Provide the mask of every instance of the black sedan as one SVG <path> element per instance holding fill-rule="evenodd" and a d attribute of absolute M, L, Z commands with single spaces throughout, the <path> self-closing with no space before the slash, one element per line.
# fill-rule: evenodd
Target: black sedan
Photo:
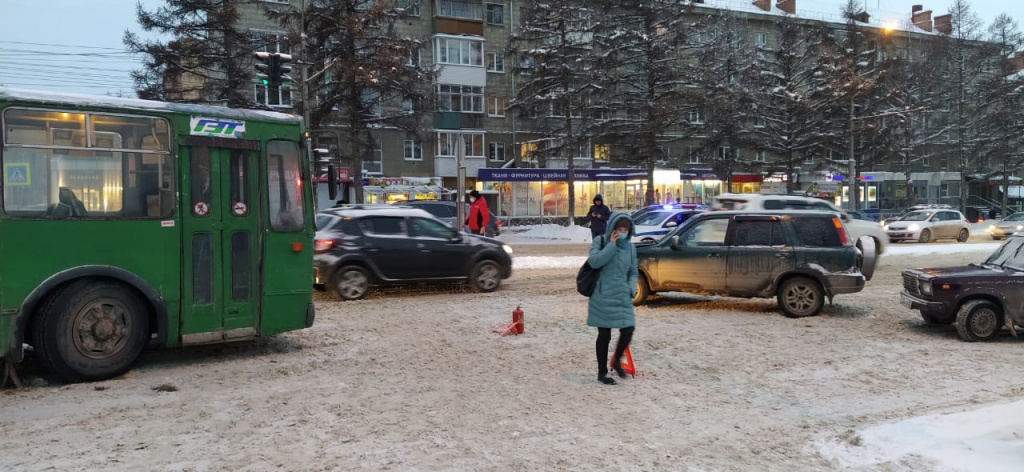
<path fill-rule="evenodd" d="M 465 281 L 478 292 L 494 292 L 511 274 L 511 247 L 493 239 L 459 232 L 422 210 L 390 206 L 359 205 L 324 211 L 317 215 L 318 230 L 315 241 L 316 288 L 333 290 L 342 300 L 357 300 L 365 297 L 373 286 L 439 282 Z"/>

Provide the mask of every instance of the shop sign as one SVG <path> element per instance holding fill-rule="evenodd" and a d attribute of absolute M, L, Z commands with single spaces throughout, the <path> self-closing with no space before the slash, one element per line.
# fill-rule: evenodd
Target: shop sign
<path fill-rule="evenodd" d="M 495 168 L 491 169 L 478 169 L 477 180 L 484 182 L 525 181 L 569 181 L 568 169 L 522 169 L 518 168 L 508 169 Z M 576 181 L 612 181 L 635 180 L 646 180 L 647 172 L 639 169 L 618 168 L 616 169 L 575 169 L 573 176 Z"/>

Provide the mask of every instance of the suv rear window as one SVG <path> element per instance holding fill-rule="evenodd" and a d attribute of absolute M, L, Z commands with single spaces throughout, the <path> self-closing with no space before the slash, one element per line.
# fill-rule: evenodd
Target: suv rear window
<path fill-rule="evenodd" d="M 781 232 L 781 224 L 777 221 L 737 221 L 736 226 L 736 233 L 734 245 L 739 246 L 785 246 L 785 239 Z"/>
<path fill-rule="evenodd" d="M 838 230 L 831 218 L 823 217 L 792 217 L 791 221 L 794 227 L 794 232 L 797 236 L 800 245 L 811 247 L 831 247 L 842 246 Z"/>

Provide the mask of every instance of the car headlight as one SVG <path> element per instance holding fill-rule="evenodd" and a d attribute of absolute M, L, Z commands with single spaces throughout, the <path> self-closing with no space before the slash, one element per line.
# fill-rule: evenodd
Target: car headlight
<path fill-rule="evenodd" d="M 919 225 L 915 223 L 910 225 L 909 225 L 907 229 L 910 231 L 916 231 L 920 229 L 920 225 Z"/>
<path fill-rule="evenodd" d="M 505 244 L 506 245 L 502 245 L 502 249 L 509 255 L 511 255 L 513 254 L 513 250 L 512 249 L 509 245 Z"/>
<path fill-rule="evenodd" d="M 889 225 L 885 224 L 882 226 L 883 230 L 884 231 L 888 231 L 889 229 Z"/>
<path fill-rule="evenodd" d="M 919 282 L 919 288 L 921 293 L 925 295 L 932 295 L 932 286 L 931 281 L 925 280 Z"/>
<path fill-rule="evenodd" d="M 987 229 L 986 227 L 986 232 L 990 232 L 990 233 L 996 230 L 996 226 L 994 225 L 990 225 Z"/>
<path fill-rule="evenodd" d="M 1019 230 L 1024 230 L 1024 225 L 1020 225 L 1016 226 L 1016 229 Z"/>

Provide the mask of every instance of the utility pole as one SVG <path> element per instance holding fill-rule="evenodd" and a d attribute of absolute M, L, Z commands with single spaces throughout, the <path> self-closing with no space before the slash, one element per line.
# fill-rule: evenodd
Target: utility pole
<path fill-rule="evenodd" d="M 467 216 L 465 211 L 466 185 L 466 169 L 464 161 L 465 145 L 465 139 L 463 133 L 459 132 L 456 144 L 457 187 L 457 195 L 456 199 L 457 217 L 457 228 L 460 232 L 464 230 L 464 223 Z"/>

